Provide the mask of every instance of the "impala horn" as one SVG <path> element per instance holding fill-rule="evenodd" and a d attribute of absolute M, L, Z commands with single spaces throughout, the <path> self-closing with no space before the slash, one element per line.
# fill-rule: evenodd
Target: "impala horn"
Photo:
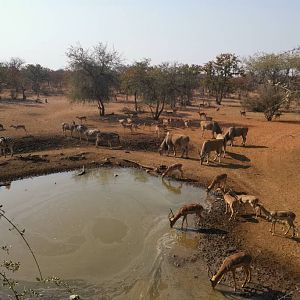
<path fill-rule="evenodd" d="M 170 207 L 170 212 L 168 216 L 169 220 L 170 220 L 171 217 L 174 217 L 174 214 L 171 208 Z"/>

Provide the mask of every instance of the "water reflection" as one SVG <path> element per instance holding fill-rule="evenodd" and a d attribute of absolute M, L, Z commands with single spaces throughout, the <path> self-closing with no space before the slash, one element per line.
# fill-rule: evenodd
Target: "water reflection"
<path fill-rule="evenodd" d="M 84 175 L 80 176 L 77 176 L 78 171 L 75 171 L 74 175 L 73 173 L 73 179 L 77 182 L 87 182 L 91 180 L 92 179 L 98 181 L 100 181 L 102 185 L 105 185 L 111 182 L 112 178 L 114 177 L 114 173 L 115 169 L 111 168 L 104 168 L 100 169 L 87 169 Z"/>
<path fill-rule="evenodd" d="M 181 231 L 177 231 L 176 238 L 177 241 L 180 245 L 185 247 L 186 248 L 197 249 L 199 241 L 199 233 L 195 232 L 192 232 L 184 230 L 179 230 Z"/>
<path fill-rule="evenodd" d="M 149 181 L 149 175 L 144 171 L 142 171 L 137 169 L 133 169 L 132 168 L 131 173 L 134 177 L 134 180 L 142 183 L 145 183 Z"/>
<path fill-rule="evenodd" d="M 167 188 L 167 190 L 175 194 L 181 194 L 181 191 L 183 184 L 182 182 L 176 183 L 175 181 L 171 181 L 167 179 L 162 178 L 162 182 L 163 186 Z"/>

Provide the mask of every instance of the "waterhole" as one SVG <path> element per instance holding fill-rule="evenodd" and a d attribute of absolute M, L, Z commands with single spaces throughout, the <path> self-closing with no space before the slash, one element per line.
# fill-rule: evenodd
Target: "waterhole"
<path fill-rule="evenodd" d="M 21 229 L 25 228 L 25 235 L 34 251 L 41 267 L 44 277 L 55 275 L 62 278 L 84 299 L 223 299 L 220 294 L 212 291 L 206 274 L 189 266 L 178 269 L 169 258 L 176 248 L 183 256 L 197 250 L 198 232 L 178 230 L 182 222 L 176 223 L 177 229 L 170 229 L 167 216 L 170 208 L 175 210 L 186 202 L 198 202 L 208 209 L 209 203 L 206 199 L 206 193 L 202 190 L 189 185 L 153 177 L 142 171 L 131 169 L 95 169 L 82 176 L 76 176 L 74 171 L 48 175 L 13 182 L 10 189 L 1 188 L 0 199 L 7 216 L 13 220 Z M 67 299 L 69 293 L 51 286 L 47 289 L 34 281 L 38 273 L 29 252 L 23 242 L 2 218 L 0 227 L 1 241 L 6 245 L 11 245 L 9 257 L 2 253 L 3 258 L 21 261 L 21 269 L 12 275 L 28 287 L 34 288 L 43 293 L 45 299 Z M 193 216 L 188 216 L 189 226 L 194 227 Z M 4 294 L 0 299 L 6 299 Z"/>

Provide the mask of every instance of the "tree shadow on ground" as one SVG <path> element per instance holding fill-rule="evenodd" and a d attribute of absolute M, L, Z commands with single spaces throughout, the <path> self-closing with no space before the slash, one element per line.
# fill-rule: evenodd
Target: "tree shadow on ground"
<path fill-rule="evenodd" d="M 247 156 L 240 154 L 235 153 L 226 151 L 226 155 L 227 154 L 232 158 L 236 160 L 242 161 L 245 162 L 250 162 L 250 160 Z"/>

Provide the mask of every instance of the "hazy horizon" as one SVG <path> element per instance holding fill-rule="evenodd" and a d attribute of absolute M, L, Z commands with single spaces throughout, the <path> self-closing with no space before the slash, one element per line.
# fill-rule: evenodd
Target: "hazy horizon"
<path fill-rule="evenodd" d="M 158 1 L 118 0 L 113 1 L 105 0 L 78 0 L 74 1 L 58 0 L 0 0 L 2 16 L 0 22 L 2 44 L 0 50 L 0 61 L 5 61 L 13 57 L 20 57 L 27 63 L 39 64 L 54 69 L 67 67 L 67 58 L 65 54 L 69 46 L 79 43 L 85 48 L 93 46 L 100 42 L 104 43 L 120 52 L 124 61 L 128 63 L 148 57 L 155 64 L 167 61 L 175 61 L 192 64 L 202 64 L 212 59 L 220 53 L 229 52 L 242 57 L 251 55 L 257 52 L 280 52 L 299 46 L 300 36 L 300 22 L 298 15 L 300 8 L 300 2 L 293 0 L 284 2 L 277 0 L 230 1 L 220 0 L 205 1 L 188 0 L 184 2 L 175 0 Z"/>

